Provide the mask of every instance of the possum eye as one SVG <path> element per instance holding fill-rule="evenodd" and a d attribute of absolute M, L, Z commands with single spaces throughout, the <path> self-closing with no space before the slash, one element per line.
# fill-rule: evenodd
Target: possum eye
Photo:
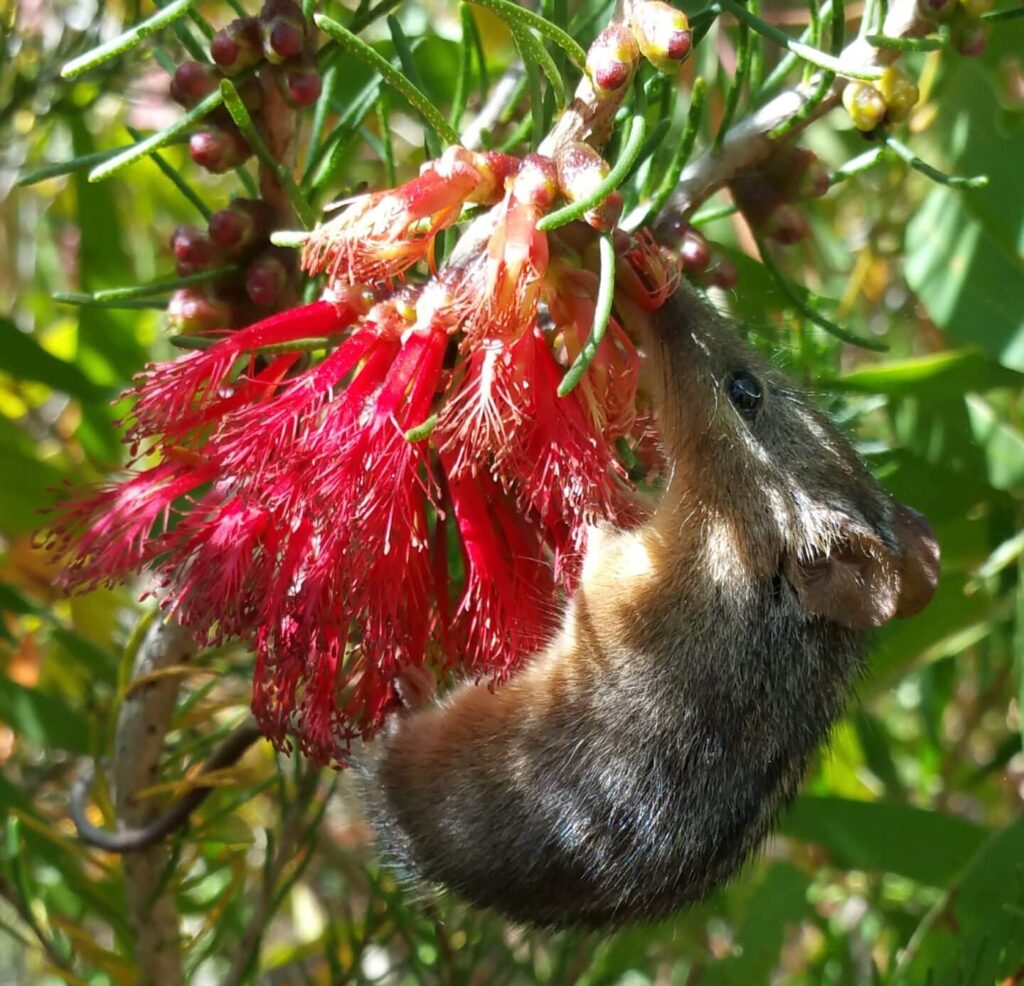
<path fill-rule="evenodd" d="M 747 371 L 741 370 L 732 373 L 726 378 L 725 387 L 728 398 L 744 419 L 752 421 L 761 405 L 763 397 L 762 387 L 757 378 Z"/>

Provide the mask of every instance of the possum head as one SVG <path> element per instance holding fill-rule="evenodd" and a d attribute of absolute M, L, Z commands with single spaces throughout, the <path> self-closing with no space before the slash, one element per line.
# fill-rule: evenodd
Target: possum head
<path fill-rule="evenodd" d="M 929 524 L 920 514 L 890 497 L 872 478 L 844 437 L 787 377 L 743 341 L 724 320 L 684 284 L 658 311 L 626 316 L 649 351 L 652 398 L 657 407 L 667 461 L 673 465 L 665 503 L 688 505 L 687 522 L 692 523 L 693 511 L 728 531 L 727 544 L 747 577 L 755 583 L 782 577 L 791 591 L 791 598 L 806 612 L 854 630 L 867 630 L 920 611 L 932 597 L 939 575 L 939 547 Z M 683 523 L 683 514 L 663 522 Z"/>

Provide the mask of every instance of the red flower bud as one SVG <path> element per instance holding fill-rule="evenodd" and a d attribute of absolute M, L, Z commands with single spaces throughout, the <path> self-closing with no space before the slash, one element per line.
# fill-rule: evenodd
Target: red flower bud
<path fill-rule="evenodd" d="M 208 65 L 193 61 L 186 61 L 178 66 L 169 84 L 169 94 L 174 101 L 186 108 L 193 107 L 217 88 L 219 80 L 216 70 Z"/>
<path fill-rule="evenodd" d="M 707 268 L 711 258 L 711 251 L 707 240 L 698 230 L 691 226 L 686 229 L 678 246 L 677 251 L 684 272 L 689 273 L 702 271 Z"/>
<path fill-rule="evenodd" d="M 191 335 L 230 327 L 233 313 L 230 304 L 213 299 L 197 287 L 180 288 L 172 294 L 167 306 L 166 321 L 167 327 L 172 333 Z"/>
<path fill-rule="evenodd" d="M 262 37 L 258 20 L 253 17 L 235 19 L 212 37 L 210 44 L 210 52 L 213 60 L 225 74 L 235 75 L 259 63 L 263 59 Z"/>
<path fill-rule="evenodd" d="M 780 203 L 773 211 L 763 226 L 763 231 L 765 236 L 783 245 L 791 245 L 806 237 L 809 231 L 806 219 L 798 209 L 789 203 Z"/>
<path fill-rule="evenodd" d="M 678 72 L 679 64 L 691 54 L 692 38 L 687 17 L 683 12 L 660 0 L 647 0 L 633 6 L 630 18 L 630 25 L 642 55 L 660 71 L 667 74 Z"/>
<path fill-rule="evenodd" d="M 235 198 L 227 208 L 217 211 L 211 216 L 208 227 L 210 239 L 221 248 L 235 252 L 242 251 L 266 239 L 270 232 L 273 220 L 273 211 L 271 206 L 262 200 Z"/>
<path fill-rule="evenodd" d="M 587 53 L 586 66 L 587 73 L 598 91 L 614 92 L 627 84 L 636 68 L 639 60 L 639 49 L 631 32 L 621 25 L 612 25 L 602 31 L 594 41 Z"/>
<path fill-rule="evenodd" d="M 271 247 L 261 253 L 247 268 L 245 279 L 246 292 L 253 303 L 262 307 L 268 307 L 281 301 L 287 288 L 293 264 L 291 252 L 277 247 Z"/>
<path fill-rule="evenodd" d="M 830 186 L 827 169 L 811 150 L 790 144 L 778 148 L 760 165 L 760 169 L 776 188 L 783 199 L 791 201 L 806 197 L 818 197 L 825 194 Z"/>
<path fill-rule="evenodd" d="M 265 3 L 260 15 L 260 22 L 263 41 L 263 51 L 268 60 L 276 64 L 297 56 L 303 51 L 306 27 L 301 8 L 290 0 L 272 0 Z"/>
<path fill-rule="evenodd" d="M 313 67 L 305 67 L 289 70 L 286 75 L 287 98 L 294 106 L 305 106 L 313 104 L 318 98 L 321 92 L 322 85 L 320 73 Z"/>
<path fill-rule="evenodd" d="M 202 230 L 192 225 L 179 225 L 172 234 L 171 245 L 178 267 L 178 271 L 182 276 L 213 267 L 217 259 L 215 246 Z"/>
<path fill-rule="evenodd" d="M 202 167 L 214 173 L 222 173 L 245 162 L 252 153 L 248 144 L 237 129 L 211 127 L 193 134 L 189 141 L 189 153 L 193 160 Z"/>

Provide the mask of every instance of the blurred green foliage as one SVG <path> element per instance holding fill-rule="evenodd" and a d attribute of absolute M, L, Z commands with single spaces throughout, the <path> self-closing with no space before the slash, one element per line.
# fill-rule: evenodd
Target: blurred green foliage
<path fill-rule="evenodd" d="M 797 316 L 756 258 L 743 224 L 728 216 L 704 227 L 738 266 L 740 285 L 722 300 L 778 360 L 819 389 L 891 492 L 929 515 L 942 542 L 944 573 L 937 597 L 923 615 L 880 632 L 859 694 L 770 847 L 730 887 L 668 922 L 602 935 L 532 933 L 406 885 L 377 863 L 351 780 L 254 750 L 176 841 L 169 880 L 181 914 L 190 981 L 291 983 L 814 984 L 1010 984 L 1024 981 L 1024 756 L 1021 751 L 1024 621 L 1024 103 L 1019 92 L 1023 29 L 1019 20 L 995 23 L 987 51 L 977 60 L 936 52 L 906 58 L 924 93 L 905 137 L 919 155 L 953 173 L 990 175 L 988 188 L 958 192 L 888 160 L 809 207 L 813 236 L 778 261 L 829 317 L 891 346 L 882 356 L 841 345 Z M 79 756 L 105 757 L 126 683 L 125 652 L 153 603 L 137 603 L 137 587 L 65 599 L 52 590 L 53 570 L 31 543 L 54 486 L 97 480 L 123 456 L 110 403 L 148 360 L 170 358 L 158 303 L 121 308 L 61 305 L 53 297 L 166 277 L 173 266 L 166 243 L 176 224 L 200 219 L 192 201 L 148 158 L 104 183 L 90 183 L 81 169 L 16 188 L 18 174 L 130 143 L 125 124 L 148 133 L 175 120 L 161 63 L 182 58 L 182 35 L 198 40 L 194 24 L 184 20 L 132 54 L 67 83 L 58 76 L 59 65 L 150 10 L 110 4 L 34 2 L 3 8 L 4 61 L 0 62 L 0 731 L 0 982 L 136 983 L 119 859 L 81 845 L 67 819 L 66 798 Z M 302 187 L 318 204 L 361 186 L 385 184 L 377 82 L 361 63 L 333 54 L 339 65 L 322 148 Z M 249 656 L 235 647 L 201 655 L 176 714 L 164 770 L 168 784 L 205 758 L 248 703 Z M 424 87 L 437 106 L 450 107 L 463 57 L 457 9 L 438 0 L 398 8 Z M 735 27 L 716 25 L 693 59 L 712 86 L 713 119 L 729 86 Z M 805 142 L 834 168 L 862 152 L 865 139 L 836 111 L 808 131 Z M 406 106 L 391 95 L 392 151 L 400 180 L 422 161 L 422 128 Z M 160 152 L 203 200 L 217 208 L 237 186 L 237 178 L 200 176 L 179 145 Z M 508 32 L 495 17 L 474 8 L 491 81 L 515 58 Z M 571 7 L 580 41 L 591 39 L 608 6 L 594 0 Z M 389 32 L 378 25 L 364 34 L 387 58 L 395 52 Z M 202 5 L 215 24 L 234 17 L 231 3 Z M 529 111 L 520 108 L 501 133 L 508 136 Z M 473 61 L 471 112 L 482 79 Z M 316 6 L 344 21 L 340 4 Z"/>

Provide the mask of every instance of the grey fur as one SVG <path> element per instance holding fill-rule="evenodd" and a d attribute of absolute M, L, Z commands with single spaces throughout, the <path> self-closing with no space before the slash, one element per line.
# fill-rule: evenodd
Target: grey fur
<path fill-rule="evenodd" d="M 371 803 L 388 854 L 421 878 L 525 923 L 602 926 L 659 917 L 702 897 L 733 875 L 763 840 L 780 808 L 793 797 L 809 759 L 827 736 L 862 665 L 864 634 L 807 611 L 786 572 L 820 560 L 852 539 L 898 555 L 901 547 L 890 525 L 894 504 L 867 473 L 840 433 L 686 287 L 639 327 L 658 375 L 651 388 L 672 474 L 657 509 L 637 532 L 594 531 L 581 587 L 569 604 L 559 636 L 503 689 L 491 695 L 468 683 L 434 706 L 398 719 L 371 769 Z M 755 422 L 744 421 L 724 395 L 722 381 L 737 368 L 755 373 L 767 392 Z M 465 711 L 492 707 L 495 715 L 474 717 Z"/>

